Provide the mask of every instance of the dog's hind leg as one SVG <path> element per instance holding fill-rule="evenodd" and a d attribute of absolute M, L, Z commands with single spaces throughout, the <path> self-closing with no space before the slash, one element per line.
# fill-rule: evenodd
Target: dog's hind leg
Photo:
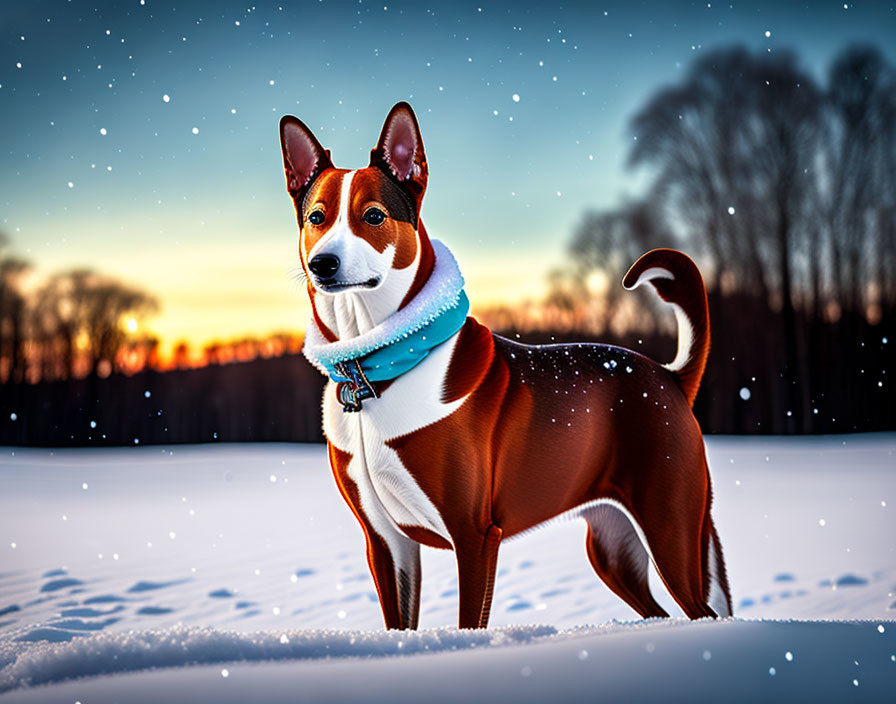
<path fill-rule="evenodd" d="M 722 549 L 714 523 L 711 517 L 707 516 L 709 532 L 709 538 L 707 546 L 707 554 L 705 562 L 706 568 L 706 573 L 704 577 L 704 587 L 705 597 L 708 603 L 719 616 L 724 617 L 733 615 L 730 592 Z"/>
<path fill-rule="evenodd" d="M 668 616 L 667 612 L 656 602 L 650 590 L 648 578 L 649 556 L 629 518 L 612 504 L 599 504 L 588 509 L 583 515 L 588 525 L 586 548 L 592 567 L 609 588 L 619 596 L 644 618 Z"/>
<path fill-rule="evenodd" d="M 660 479 L 649 491 L 638 495 L 631 512 L 639 521 L 659 575 L 671 595 L 690 619 L 718 616 L 707 602 L 708 590 L 705 577 L 708 557 L 709 533 L 704 530 L 704 519 L 708 517 L 708 485 L 686 484 L 679 482 L 663 483 Z M 670 467 L 665 477 L 686 475 Z"/>

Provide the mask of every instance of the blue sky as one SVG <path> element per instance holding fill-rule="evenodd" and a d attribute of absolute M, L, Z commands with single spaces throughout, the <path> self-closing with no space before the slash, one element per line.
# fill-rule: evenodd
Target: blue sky
<path fill-rule="evenodd" d="M 198 344 L 211 338 L 304 328 L 308 310 L 302 291 L 290 285 L 289 273 L 296 265 L 297 225 L 284 187 L 276 124 L 283 113 L 294 113 L 310 126 L 341 168 L 364 166 L 391 104 L 408 99 L 418 113 L 430 166 L 430 182 L 422 214 L 431 235 L 445 241 L 459 256 L 473 304 L 536 298 L 543 293 L 546 271 L 562 262 L 564 246 L 585 209 L 611 207 L 643 190 L 647 175 L 625 169 L 629 119 L 657 89 L 680 79 L 695 56 L 710 49 L 740 43 L 756 51 L 794 49 L 807 69 L 823 82 L 831 58 L 852 41 L 878 44 L 893 61 L 896 14 L 893 3 L 800 2 L 456 3 L 327 1 L 257 3 L 91 2 L 59 1 L 0 4 L 0 227 L 36 266 L 33 283 L 54 270 L 86 265 L 147 289 L 160 299 L 163 311 L 148 323 L 168 344 L 181 337 Z"/>

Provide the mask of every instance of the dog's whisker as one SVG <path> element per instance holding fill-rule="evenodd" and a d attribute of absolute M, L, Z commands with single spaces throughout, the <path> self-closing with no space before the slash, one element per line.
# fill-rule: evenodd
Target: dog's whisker
<path fill-rule="evenodd" d="M 289 283 L 289 290 L 291 294 L 302 289 L 308 280 L 307 274 L 301 266 L 297 266 L 288 270 L 286 275 Z"/>

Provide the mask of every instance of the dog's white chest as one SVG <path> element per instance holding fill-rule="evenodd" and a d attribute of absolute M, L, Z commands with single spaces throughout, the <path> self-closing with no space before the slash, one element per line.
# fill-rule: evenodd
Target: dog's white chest
<path fill-rule="evenodd" d="M 452 542 L 440 513 L 387 441 L 418 430 L 448 416 L 460 407 L 465 399 L 446 404 L 441 401 L 443 380 L 458 336 L 457 334 L 436 348 L 419 365 L 394 381 L 380 399 L 365 399 L 360 413 L 344 413 L 336 395 L 335 384 L 331 381 L 325 390 L 323 407 L 324 431 L 329 441 L 341 450 L 352 456 L 347 472 L 357 486 L 362 509 L 376 531 L 385 537 L 402 526 L 422 527 Z M 415 467 L 416 472 L 427 470 Z"/>

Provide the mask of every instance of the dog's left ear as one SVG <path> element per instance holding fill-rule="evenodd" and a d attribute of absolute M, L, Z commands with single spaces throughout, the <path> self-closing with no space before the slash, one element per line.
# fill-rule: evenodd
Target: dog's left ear
<path fill-rule="evenodd" d="M 422 140 L 416 117 L 410 105 L 405 102 L 399 102 L 391 110 L 385 121 L 376 148 L 371 151 L 370 165 L 379 168 L 402 187 L 412 198 L 416 205 L 416 212 L 419 216 L 420 209 L 428 178 L 428 169 Z"/>
<path fill-rule="evenodd" d="M 292 115 L 284 115 L 280 121 L 280 136 L 288 191 L 301 209 L 301 200 L 313 182 L 325 169 L 333 167 L 329 150 L 324 149 L 314 135 L 302 121 Z"/>

